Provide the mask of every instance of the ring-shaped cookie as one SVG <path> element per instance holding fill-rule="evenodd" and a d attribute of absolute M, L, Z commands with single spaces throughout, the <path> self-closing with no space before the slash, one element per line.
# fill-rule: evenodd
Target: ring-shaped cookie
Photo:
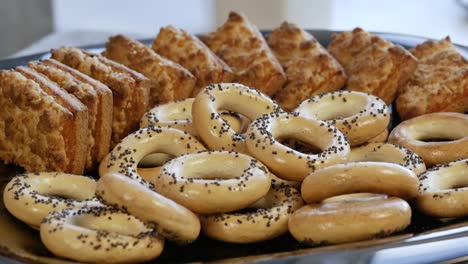
<path fill-rule="evenodd" d="M 166 104 L 159 105 L 153 108 L 149 111 L 145 113 L 140 122 L 140 128 L 151 126 L 166 126 L 182 130 L 187 132 L 194 136 L 198 137 L 198 133 L 193 126 L 192 119 L 192 106 L 195 99 L 193 98 L 188 98 L 183 100 L 171 102 Z M 239 132 L 242 128 L 248 124 L 247 119 L 232 112 L 222 111 L 220 115 L 230 126 L 234 131 Z"/>
<path fill-rule="evenodd" d="M 390 130 L 386 129 L 384 131 L 379 134 L 375 137 L 371 139 L 366 143 L 364 144 L 371 143 L 385 143 L 387 140 L 388 139 L 389 131 Z"/>
<path fill-rule="evenodd" d="M 155 228 L 162 236 L 179 243 L 184 244 L 193 242 L 198 236 L 200 232 L 200 223 L 198 217 L 188 209 L 171 200 L 140 183 L 120 173 L 108 173 L 98 180 L 96 195 L 110 205 L 116 206 L 136 216 L 150 226 Z"/>
<path fill-rule="evenodd" d="M 246 143 L 249 154 L 262 162 L 277 176 L 283 179 L 295 181 L 301 181 L 311 172 L 321 168 L 346 161 L 350 151 L 350 147 L 343 134 L 339 130 L 323 121 L 315 120 L 299 116 L 295 113 L 272 113 L 263 116 L 253 121 L 248 127 Z M 321 152 L 317 154 L 302 153 L 283 144 L 278 141 L 282 138 L 293 138 L 317 147 Z"/>
<path fill-rule="evenodd" d="M 459 159 L 468 158 L 468 114 L 445 112 L 422 115 L 405 121 L 394 128 L 390 134 L 388 142 L 402 145 L 416 153 L 422 157 L 428 167 L 438 164 L 445 163 Z M 451 141 L 437 142 L 429 142 L 432 140 L 439 140 L 439 139 Z"/>
<path fill-rule="evenodd" d="M 204 214 L 218 213 L 235 211 L 244 208 L 258 200 L 267 193 L 270 188 L 271 180 L 268 170 L 262 163 L 247 155 L 240 153 L 229 151 L 206 151 L 193 154 L 185 155 L 171 160 L 162 167 L 160 174 L 156 177 L 155 184 L 156 191 L 197 213 Z"/>
<path fill-rule="evenodd" d="M 136 217 L 110 207 L 87 207 L 72 209 L 66 209 L 54 212 L 49 215 L 40 226 L 40 233 L 41 239 L 45 246 L 53 253 L 58 256 L 75 260 L 82 262 L 105 263 L 123 263 L 148 261 L 157 257 L 161 254 L 164 246 L 164 240 L 157 235 L 156 231 L 148 227 Z"/>
<path fill-rule="evenodd" d="M 390 119 L 389 109 L 383 100 L 375 96 L 366 93 L 354 91 L 347 91 L 341 90 L 311 97 L 307 100 L 301 103 L 295 111 L 304 117 L 322 120 L 336 127 L 346 135 L 351 146 L 356 146 L 365 143 L 379 135 L 388 126 Z"/>
<path fill-rule="evenodd" d="M 426 167 L 421 157 L 413 152 L 402 146 L 397 145 L 389 143 L 371 143 L 358 147 L 352 148 L 350 154 L 348 158 L 348 162 L 374 161 L 381 162 L 387 162 L 399 164 L 406 167 L 411 170 L 417 175 L 419 175 L 426 171 Z"/>
<path fill-rule="evenodd" d="M 430 169 L 425 173 L 420 176 L 420 193 L 416 201 L 417 207 L 424 213 L 431 216 L 439 218 L 449 218 L 467 216 L 468 214 L 468 159 L 464 159 L 437 166 Z"/>
<path fill-rule="evenodd" d="M 264 114 L 281 110 L 279 106 L 267 96 L 259 91 L 240 84 L 232 83 L 211 84 L 197 95 L 192 106 L 192 115 L 193 123 L 200 137 L 207 146 L 213 150 L 232 150 L 242 153 L 246 153 L 245 140 L 245 135 L 236 132 L 222 117 L 219 113 L 220 110 L 226 110 L 238 113 L 250 120 L 253 120 Z"/>
<path fill-rule="evenodd" d="M 209 237 L 218 240 L 234 243 L 251 243 L 269 240 L 288 232 L 288 220 L 290 216 L 296 209 L 300 208 L 303 204 L 300 194 L 295 188 L 288 186 L 272 184 L 271 188 L 262 200 L 262 204 L 260 208 L 253 209 L 249 212 L 238 212 L 218 214 L 201 217 L 202 227 L 202 231 Z"/>
<path fill-rule="evenodd" d="M 337 244 L 340 243 L 351 242 L 382 237 L 404 229 L 411 223 L 411 209 L 408 203 L 400 198 L 394 197 L 387 197 L 387 195 L 364 193 L 358 193 L 329 198 L 320 203 L 307 205 L 295 211 L 289 219 L 289 232 L 299 241 L 311 245 Z"/>
<path fill-rule="evenodd" d="M 188 209 L 154 191 L 154 184 L 142 178 L 137 171 L 138 162 L 149 153 L 167 153 L 176 157 L 184 154 L 195 153 L 204 149 L 203 145 L 187 132 L 167 127 L 150 127 L 142 128 L 123 139 L 100 165 L 100 178 L 97 185 L 96 195 L 103 199 L 106 203 L 119 206 L 149 224 L 154 224 L 159 233 L 169 239 L 184 243 L 191 242 L 198 237 L 200 230 L 200 223 L 198 217 Z"/>
<path fill-rule="evenodd" d="M 330 197 L 347 194 L 366 192 L 385 194 L 399 197 L 405 199 L 412 199 L 418 195 L 419 181 L 415 173 L 407 168 L 397 164 L 384 162 L 351 162 L 347 163 L 333 165 L 313 172 L 306 177 L 302 183 L 301 188 L 301 193 L 304 200 L 308 203 L 316 203 Z"/>
<path fill-rule="evenodd" d="M 12 178 L 5 188 L 3 194 L 3 201 L 7 210 L 18 219 L 35 228 L 38 228 L 41 222 L 50 212 L 67 208 L 73 208 L 87 206 L 94 206 L 102 204 L 95 198 L 96 181 L 88 177 L 56 172 L 42 172 L 38 173 L 27 173 L 18 175 Z"/>
<path fill-rule="evenodd" d="M 101 163 L 99 167 L 99 174 L 101 177 L 107 173 L 111 173 L 118 172 L 142 183 L 145 183 L 137 172 L 138 165 L 143 158 L 152 153 L 163 153 L 175 157 L 204 150 L 206 149 L 198 140 L 188 133 L 188 132 L 168 127 L 150 126 L 151 127 L 142 128 L 122 139 L 106 157 Z"/>

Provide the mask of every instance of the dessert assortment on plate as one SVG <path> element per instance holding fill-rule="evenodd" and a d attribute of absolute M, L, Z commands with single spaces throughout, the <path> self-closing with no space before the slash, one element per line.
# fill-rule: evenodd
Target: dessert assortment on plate
<path fill-rule="evenodd" d="M 468 216 L 468 117 L 464 112 L 468 111 L 468 63 L 447 39 L 422 43 L 410 51 L 359 28 L 335 35 L 327 50 L 311 35 L 294 24 L 284 23 L 265 37 L 242 15 L 231 13 L 226 23 L 215 31 L 198 38 L 172 26 L 163 27 L 150 47 L 121 35 L 110 38 L 102 55 L 75 48 L 65 47 L 52 50 L 52 58 L 0 72 L 0 158 L 4 163 L 22 166 L 27 172 L 15 176 L 5 188 L 3 201 L 12 215 L 39 231 L 42 242 L 56 256 L 84 262 L 134 262 L 155 259 L 163 252 L 165 239 L 184 245 L 195 241 L 201 232 L 213 239 L 233 243 L 251 243 L 269 240 L 289 232 L 300 242 L 312 245 L 344 243 L 384 236 L 403 230 L 411 223 L 412 209 L 437 218 Z M 394 101 L 402 122 L 389 133 L 390 105 Z M 98 170 L 98 178 L 80 176 Z"/>

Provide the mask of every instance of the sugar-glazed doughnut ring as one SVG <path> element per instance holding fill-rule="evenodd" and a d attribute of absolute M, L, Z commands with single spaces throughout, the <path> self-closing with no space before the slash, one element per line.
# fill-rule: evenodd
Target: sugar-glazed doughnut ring
<path fill-rule="evenodd" d="M 33 227 L 38 228 L 41 222 L 50 212 L 67 208 L 73 208 L 85 206 L 94 206 L 102 204 L 95 198 L 96 183 L 93 179 L 84 176 L 74 175 L 56 172 L 42 172 L 40 173 L 27 173 L 18 175 L 12 178 L 5 188 L 3 194 L 3 199 L 6 209 L 13 215 L 20 220 Z"/>
<path fill-rule="evenodd" d="M 271 179 L 267 168 L 261 163 L 247 155 L 230 151 L 207 151 L 194 154 L 186 155 L 173 159 L 163 166 L 160 173 L 156 178 L 155 183 L 155 187 L 158 192 L 197 213 L 208 214 L 234 211 L 244 208 L 258 200 L 267 193 L 270 188 L 271 183 Z"/>
<path fill-rule="evenodd" d="M 100 163 L 100 179 L 97 185 L 96 195 L 109 204 L 116 205 L 141 219 L 149 224 L 154 224 L 160 234 L 168 238 L 182 243 L 191 242 L 198 237 L 200 230 L 200 223 L 198 217 L 188 209 L 154 191 L 154 184 L 145 180 L 137 173 L 137 165 L 141 159 L 150 153 L 167 153 L 176 157 L 184 154 L 195 153 L 204 149 L 203 145 L 187 132 L 172 128 L 151 126 L 146 128 L 142 128 L 126 137 L 108 154 L 108 158 Z"/>
<path fill-rule="evenodd" d="M 402 145 L 413 151 L 422 157 L 428 167 L 460 159 L 468 158 L 468 114 L 445 112 L 438 112 L 419 116 L 405 121 L 401 123 L 393 129 L 389 137 L 389 142 Z M 436 142 L 441 139 L 444 140 L 451 140 L 446 142 Z"/>
<path fill-rule="evenodd" d="M 288 232 L 288 220 L 290 216 L 294 211 L 302 206 L 303 202 L 298 191 L 295 188 L 288 186 L 273 184 L 271 188 L 264 198 L 262 207 L 255 209 L 249 212 L 238 212 L 218 214 L 201 217 L 202 227 L 202 231 L 209 237 L 218 240 L 234 243 L 251 243 L 269 240 Z"/>
<path fill-rule="evenodd" d="M 242 153 L 246 153 L 245 144 L 245 134 L 236 133 L 224 119 L 218 114 L 219 110 L 227 110 L 239 113 L 248 119 L 253 120 L 264 114 L 280 110 L 279 106 L 267 96 L 259 91 L 240 84 L 230 83 L 212 84 L 200 92 L 196 97 L 192 107 L 192 116 L 194 125 L 200 137 L 207 146 L 213 150 L 232 150 Z"/>
<path fill-rule="evenodd" d="M 379 135 L 388 126 L 390 119 L 389 110 L 384 101 L 377 97 L 366 93 L 354 91 L 347 91 L 341 90 L 311 97 L 307 100 L 301 103 L 295 111 L 304 117 L 322 120 L 336 127 L 347 136 L 351 146 L 356 146 L 365 143 Z"/>
<path fill-rule="evenodd" d="M 419 181 L 415 173 L 407 168 L 397 164 L 382 162 L 349 162 L 351 163 L 337 164 L 313 172 L 306 177 L 302 183 L 301 188 L 301 193 L 304 200 L 308 203 L 319 202 L 327 198 L 339 195 L 363 192 L 380 193 L 407 199 L 415 198 L 418 194 Z"/>
<path fill-rule="evenodd" d="M 194 136 L 199 136 L 192 124 L 192 105 L 194 101 L 194 98 L 188 98 L 186 99 L 156 106 L 145 114 L 140 121 L 140 127 L 142 128 L 150 126 L 166 126 L 176 128 L 187 132 Z M 243 126 L 246 126 L 247 120 L 232 112 L 221 112 L 221 118 L 225 120 L 231 127 L 234 131 L 239 132 Z"/>
<path fill-rule="evenodd" d="M 48 249 L 56 255 L 62 257 L 71 259 L 82 262 L 105 263 L 123 263 L 148 261 L 157 257 L 161 254 L 164 246 L 164 240 L 158 236 L 156 231 L 148 227 L 137 218 L 114 208 L 101 206 L 102 207 L 85 207 L 78 209 L 67 209 L 51 213 L 40 226 L 40 232 L 41 240 Z"/>
<path fill-rule="evenodd" d="M 251 155 L 262 162 L 277 176 L 284 179 L 295 181 L 301 181 L 311 172 L 317 169 L 346 161 L 350 151 L 350 147 L 343 134 L 336 128 L 322 121 L 310 119 L 289 113 L 272 113 L 263 116 L 253 121 L 248 127 L 246 143 L 248 151 Z M 278 141 L 282 138 L 291 138 L 299 140 L 319 148 L 321 152 L 317 154 L 309 154 L 303 153 L 284 145 Z"/>
<path fill-rule="evenodd" d="M 385 236 L 404 229 L 411 223 L 411 208 L 407 202 L 397 197 L 387 197 L 387 195 L 364 193 L 358 193 L 334 197 L 327 199 L 320 203 L 307 205 L 295 211 L 289 220 L 289 232 L 299 241 L 307 244 L 314 245 L 333 244 L 358 241 Z"/>
<path fill-rule="evenodd" d="M 468 216 L 468 159 L 464 159 L 436 166 L 430 169 L 425 173 L 420 176 L 420 193 L 416 201 L 417 207 L 423 212 L 428 215 L 439 218 L 448 218 Z"/>
<path fill-rule="evenodd" d="M 413 152 L 402 146 L 397 145 L 389 143 L 369 143 L 369 144 L 354 148 L 351 149 L 351 153 L 348 158 L 349 162 L 371 161 L 386 162 L 395 163 L 404 166 L 413 171 L 416 175 L 420 175 L 422 173 L 426 171 L 426 167 L 421 157 Z"/>

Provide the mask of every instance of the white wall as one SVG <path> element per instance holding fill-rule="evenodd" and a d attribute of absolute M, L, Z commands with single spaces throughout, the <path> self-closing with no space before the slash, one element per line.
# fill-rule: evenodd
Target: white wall
<path fill-rule="evenodd" d="M 213 0 L 158 0 L 154 1 L 148 0 L 134 0 L 130 1 L 124 0 L 53 0 L 55 30 L 59 32 L 72 31 L 92 31 L 125 33 L 130 32 L 154 38 L 160 27 L 170 24 L 183 28 L 191 32 L 200 32 L 207 31 L 213 28 L 215 23 L 215 10 Z"/>
<path fill-rule="evenodd" d="M 439 39 L 449 35 L 451 36 L 453 42 L 468 46 L 468 9 L 461 6 L 457 0 L 399 0 L 387 1 L 365 0 L 333 0 L 333 17 L 331 27 L 335 29 L 349 30 L 351 27 L 360 26 L 368 30 L 411 34 Z"/>
<path fill-rule="evenodd" d="M 231 10 L 246 14 L 253 23 L 262 29 L 272 29 L 279 26 L 283 21 L 287 21 L 296 23 L 302 27 L 316 29 L 321 28 L 323 29 L 330 28 L 332 21 L 332 13 L 333 1 L 323 0 L 234 0 L 216 0 L 217 20 L 217 25 L 221 24 L 225 21 L 228 14 Z"/>

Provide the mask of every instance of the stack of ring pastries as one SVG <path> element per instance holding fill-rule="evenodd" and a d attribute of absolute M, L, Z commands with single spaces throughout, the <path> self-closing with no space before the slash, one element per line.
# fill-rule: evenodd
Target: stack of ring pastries
<path fill-rule="evenodd" d="M 110 38 L 102 55 L 74 48 L 62 48 L 51 51 L 53 59 L 31 62 L 28 66 L 0 72 L 0 102 L 6 109 L 0 116 L 0 159 L 23 166 L 29 172 L 15 176 L 4 189 L 4 205 L 12 215 L 39 231 L 44 245 L 56 256 L 84 262 L 141 262 L 156 258 L 164 251 L 165 239 L 181 244 L 193 243 L 202 233 L 213 239 L 231 243 L 253 243 L 268 240 L 289 233 L 300 242 L 314 245 L 344 243 L 388 235 L 405 229 L 411 223 L 412 207 L 436 219 L 468 216 L 466 198 L 468 163 L 468 116 L 462 113 L 468 109 L 463 96 L 457 99 L 454 106 L 420 107 L 414 119 L 408 119 L 389 132 L 390 104 L 399 95 L 398 109 L 403 119 L 414 116 L 411 111 L 414 104 L 403 105 L 410 94 L 428 88 L 443 69 L 451 69 L 444 75 L 451 75 L 449 87 L 456 86 L 458 94 L 466 93 L 466 60 L 452 46 L 448 39 L 439 43 L 428 42 L 410 52 L 361 29 L 336 35 L 327 50 L 316 42 L 313 37 L 295 25 L 284 23 L 265 39 L 245 15 L 231 13 L 227 22 L 216 31 L 198 38 L 172 26 L 163 27 L 150 48 L 122 35 Z M 78 175 L 97 168 L 99 163 L 99 180 Z M 459 113 L 425 113 L 448 108 Z M 430 103 L 432 93 L 426 93 L 425 100 Z M 449 104 L 445 97 L 435 100 Z"/>

